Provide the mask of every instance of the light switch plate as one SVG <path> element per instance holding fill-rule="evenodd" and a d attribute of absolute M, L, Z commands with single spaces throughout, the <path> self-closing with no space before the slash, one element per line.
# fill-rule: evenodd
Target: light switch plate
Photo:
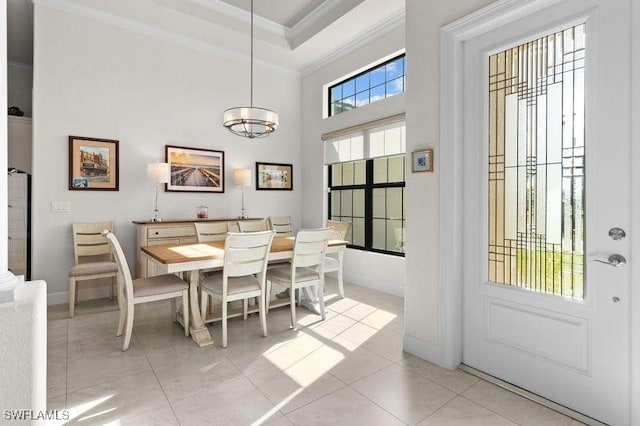
<path fill-rule="evenodd" d="M 54 201 L 55 202 L 51 202 L 51 212 L 56 213 L 66 213 L 70 212 L 70 202 Z"/>

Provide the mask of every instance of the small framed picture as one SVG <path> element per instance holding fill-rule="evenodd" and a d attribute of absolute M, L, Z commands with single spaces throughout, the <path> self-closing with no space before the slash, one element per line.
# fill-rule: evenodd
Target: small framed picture
<path fill-rule="evenodd" d="M 170 181 L 165 187 L 165 191 L 224 193 L 224 151 L 166 145 L 165 158 L 170 165 L 171 176 Z"/>
<path fill-rule="evenodd" d="M 256 190 L 293 190 L 292 173 L 292 164 L 266 163 L 260 163 L 256 162 Z"/>
<path fill-rule="evenodd" d="M 425 172 L 433 172 L 433 149 L 424 149 L 426 150 L 414 151 L 412 154 L 412 173 Z"/>
<path fill-rule="evenodd" d="M 112 140 L 87 137 L 69 136 L 69 190 L 83 190 L 118 191 L 119 187 L 118 140 Z"/>

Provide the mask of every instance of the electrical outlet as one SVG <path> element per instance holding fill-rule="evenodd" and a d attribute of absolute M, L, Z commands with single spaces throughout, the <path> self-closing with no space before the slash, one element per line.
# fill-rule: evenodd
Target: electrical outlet
<path fill-rule="evenodd" d="M 70 202 L 69 202 L 53 201 L 55 202 L 51 202 L 51 212 L 56 213 L 66 213 L 70 212 Z"/>

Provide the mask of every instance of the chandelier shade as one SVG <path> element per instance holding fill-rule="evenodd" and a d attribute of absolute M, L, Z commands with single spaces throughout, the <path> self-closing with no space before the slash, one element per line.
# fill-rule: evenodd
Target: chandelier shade
<path fill-rule="evenodd" d="M 223 124 L 228 130 L 237 135 L 249 138 L 258 138 L 267 136 L 279 128 L 279 119 L 278 114 L 268 109 L 253 107 L 238 107 L 229 109 L 224 112 Z"/>
<path fill-rule="evenodd" d="M 253 12 L 254 1 L 251 0 L 251 26 L 250 65 L 250 106 L 246 107 L 239 107 L 227 109 L 224 113 L 223 120 L 223 126 L 234 134 L 251 139 L 265 137 L 277 130 L 279 126 L 279 119 L 278 114 L 268 109 L 255 107 L 253 105 L 253 66 L 254 60 L 253 56 L 254 50 L 254 10 Z"/>

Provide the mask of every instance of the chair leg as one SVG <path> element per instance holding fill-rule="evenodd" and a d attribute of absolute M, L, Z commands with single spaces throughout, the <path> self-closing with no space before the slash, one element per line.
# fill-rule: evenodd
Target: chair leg
<path fill-rule="evenodd" d="M 266 283 L 266 291 L 264 295 L 265 307 L 265 311 L 268 315 L 270 304 L 271 284 L 271 282 L 267 280 Z"/>
<path fill-rule="evenodd" d="M 177 316 L 176 299 L 169 299 L 170 306 L 171 312 L 171 317 L 170 317 L 172 322 L 176 322 L 177 320 Z"/>
<path fill-rule="evenodd" d="M 124 291 L 122 283 L 119 274 L 116 280 L 118 299 L 118 303 L 120 312 L 119 317 L 119 322 L 116 336 L 121 336 L 123 332 L 125 323 L 127 308 L 127 303 L 124 296 Z"/>
<path fill-rule="evenodd" d="M 188 295 L 188 290 L 184 290 L 182 296 L 183 317 L 184 325 L 185 336 L 189 337 L 189 316 Z"/>
<path fill-rule="evenodd" d="M 201 289 L 201 314 L 203 321 L 206 321 L 207 306 L 209 302 L 210 296 L 203 291 Z M 210 313 L 212 312 L 209 309 Z"/>
<path fill-rule="evenodd" d="M 130 343 L 132 333 L 132 329 L 134 320 L 134 305 L 132 301 L 127 304 L 127 311 L 126 326 L 124 342 L 122 351 L 128 350 Z"/>
<path fill-rule="evenodd" d="M 291 285 L 290 290 L 290 302 L 291 324 L 291 328 L 296 329 L 296 317 L 295 296 L 295 290 L 293 286 L 294 285 Z"/>
<path fill-rule="evenodd" d="M 74 317 L 76 292 L 76 279 L 72 277 L 70 277 L 69 282 L 69 315 L 71 318 Z"/>
<path fill-rule="evenodd" d="M 325 320 L 326 317 L 324 299 L 324 280 L 321 280 L 319 284 L 318 283 L 316 287 L 317 297 L 319 301 L 321 316 L 322 320 Z"/>
<path fill-rule="evenodd" d="M 262 328 L 263 336 L 267 337 L 266 313 L 265 312 L 265 299 L 263 294 L 262 296 L 258 298 L 259 312 L 260 320 Z"/>
<path fill-rule="evenodd" d="M 227 347 L 227 315 L 228 303 L 225 297 L 222 300 L 222 320 L 221 318 L 222 324 L 222 347 L 225 348 Z"/>
<path fill-rule="evenodd" d="M 249 299 L 243 299 L 243 320 L 246 320 L 248 316 L 248 305 Z"/>
<path fill-rule="evenodd" d="M 344 299 L 345 295 L 344 294 L 343 273 L 342 269 L 342 265 L 340 265 L 338 272 L 338 284 L 339 294 L 342 299 Z"/>

